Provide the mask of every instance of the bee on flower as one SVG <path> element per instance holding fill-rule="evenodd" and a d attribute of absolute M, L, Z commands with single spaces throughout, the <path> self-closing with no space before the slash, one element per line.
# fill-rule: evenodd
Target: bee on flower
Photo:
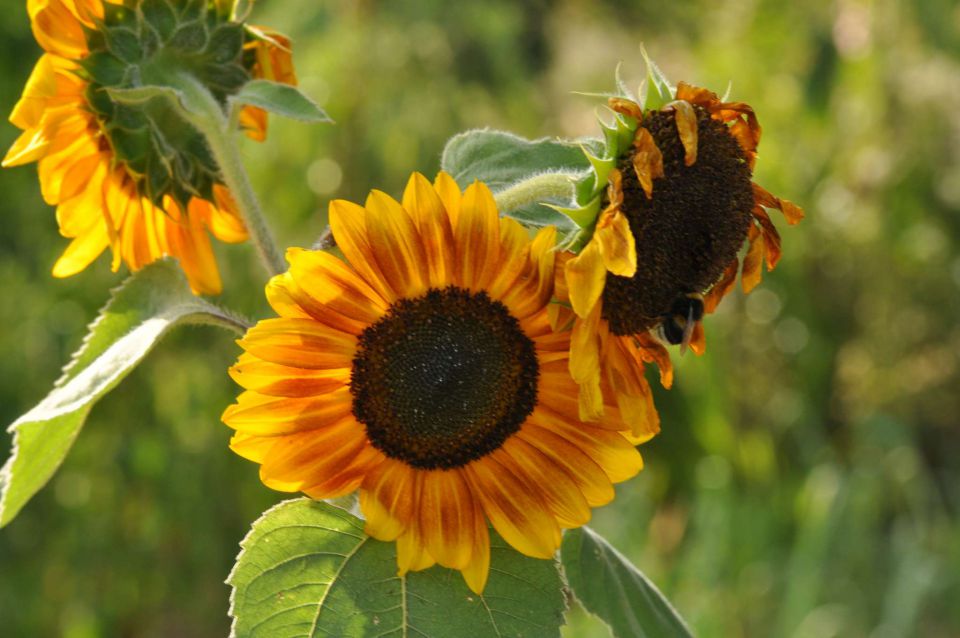
<path fill-rule="evenodd" d="M 751 105 L 723 100 L 710 91 L 681 82 L 673 89 L 650 60 L 642 98 L 631 97 L 619 81 L 621 91 L 607 100 L 615 116 L 612 124 L 604 124 L 604 153 L 589 158 L 594 169 L 578 189 L 578 208 L 564 209 L 572 218 L 589 221 L 579 239 L 580 251 L 561 255 L 561 296 L 576 313 L 571 352 L 571 372 L 580 387 L 580 417 L 587 420 L 597 418 L 605 411 L 599 387 L 604 379 L 613 387 L 622 415 L 659 422 L 643 372 L 645 363 L 657 362 L 663 386 L 672 384 L 672 369 L 666 345 L 679 345 L 700 354 L 706 349 L 702 321 L 733 288 L 739 271 L 745 293 L 760 283 L 762 264 L 772 271 L 781 256 L 780 237 L 766 209 L 780 210 L 790 225 L 800 222 L 804 212 L 791 202 L 777 198 L 751 180 L 762 130 Z"/>
<path fill-rule="evenodd" d="M 142 87 L 162 73 L 184 72 L 198 79 L 221 103 L 252 77 L 295 85 L 289 42 L 282 34 L 245 24 L 234 17 L 234 1 L 172 0 L 28 0 L 28 11 L 36 40 L 44 49 L 9 120 L 23 131 L 2 160 L 6 168 L 37 161 L 42 195 L 55 209 L 60 232 L 72 241 L 52 269 L 55 277 L 67 277 L 82 271 L 109 246 L 114 271 L 123 263 L 134 271 L 164 256 L 177 257 L 195 293 L 218 294 L 221 282 L 209 235 L 230 243 L 245 241 L 248 232 L 201 134 L 184 121 L 162 97 L 132 106 L 112 98 L 111 91 Z M 239 123 L 251 139 L 262 140 L 266 134 L 266 112 L 248 105 L 240 114 Z"/>

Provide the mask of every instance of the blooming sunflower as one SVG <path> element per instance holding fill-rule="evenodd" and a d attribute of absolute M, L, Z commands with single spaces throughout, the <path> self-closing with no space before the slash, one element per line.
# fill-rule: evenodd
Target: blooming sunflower
<path fill-rule="evenodd" d="M 194 74 L 221 102 L 251 77 L 295 84 L 288 39 L 279 34 L 233 21 L 233 1 L 212 4 L 199 0 L 28 0 L 27 7 L 36 40 L 44 49 L 9 120 L 23 131 L 3 159 L 3 167 L 37 162 L 44 201 L 55 206 L 60 233 L 72 240 L 53 268 L 54 277 L 66 277 L 81 271 L 110 246 L 116 271 L 122 262 L 134 271 L 167 254 L 178 258 L 195 293 L 218 293 L 222 285 L 208 234 L 230 243 L 244 241 L 248 235 L 202 137 L 159 97 L 134 108 L 111 100 L 108 90 L 141 87 L 160 69 L 178 69 Z M 241 113 L 240 122 L 249 136 L 262 141 L 266 132 L 266 113 L 249 106 Z"/>
<path fill-rule="evenodd" d="M 781 257 L 780 237 L 765 209 L 780 209 L 789 224 L 799 223 L 804 212 L 791 202 L 775 197 L 751 180 L 762 130 L 753 109 L 747 103 L 722 101 L 715 93 L 681 82 L 673 90 L 650 61 L 650 72 L 642 101 L 620 94 L 607 100 L 616 117 L 612 125 L 604 125 L 606 142 L 603 157 L 590 157 L 594 170 L 578 193 L 587 203 L 568 212 L 576 218 L 594 214 L 592 233 L 578 255 L 565 254 L 560 260 L 565 285 L 560 287 L 562 299 L 568 299 L 576 315 L 572 338 L 571 373 L 580 386 L 580 416 L 588 421 L 603 413 L 600 379 L 607 377 L 615 391 L 622 413 L 632 418 L 644 415 L 656 421 L 648 384 L 643 377 L 644 363 L 657 362 L 664 387 L 672 383 L 672 367 L 664 344 L 682 344 L 700 354 L 706 349 L 702 320 L 733 287 L 739 270 L 745 293 L 760 282 L 763 261 L 771 271 Z M 739 254 L 744 243 L 747 247 L 741 263 Z"/>
<path fill-rule="evenodd" d="M 652 437 L 652 430 L 632 435 L 608 391 L 605 418 L 585 425 L 576 418 L 576 387 L 568 372 L 569 334 L 552 330 L 547 310 L 553 290 L 555 230 L 543 228 L 532 241 L 517 221 L 499 218 L 491 192 L 479 181 L 462 192 L 448 174 L 440 173 L 433 185 L 419 173 L 412 176 L 399 203 L 380 191 L 372 191 L 364 207 L 340 200 L 330 203 L 330 226 L 347 262 L 323 251 L 289 250 L 290 271 L 270 281 L 266 295 L 279 317 L 258 322 L 239 343 L 245 350 L 230 373 L 245 390 L 222 418 L 236 432 L 231 441 L 233 451 L 260 464 L 260 478 L 271 488 L 328 499 L 358 490 L 368 534 L 383 541 L 396 540 L 399 574 L 437 564 L 460 570 L 472 591 L 482 592 L 489 570 L 489 522 L 518 552 L 550 559 L 560 543 L 561 530 L 586 524 L 593 508 L 614 498 L 612 484 L 633 477 L 643 465 L 634 444 Z"/>

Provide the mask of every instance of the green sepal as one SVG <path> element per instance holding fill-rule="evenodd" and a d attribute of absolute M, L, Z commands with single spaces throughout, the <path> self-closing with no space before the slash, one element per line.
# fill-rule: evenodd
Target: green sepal
<path fill-rule="evenodd" d="M 107 86 L 120 86 L 128 82 L 131 67 L 108 51 L 103 50 L 92 53 L 79 62 L 80 66 L 92 79 L 91 88 Z"/>
<path fill-rule="evenodd" d="M 610 173 L 617 165 L 617 156 L 599 158 L 591 154 L 584 148 L 585 154 L 592 166 L 594 179 L 591 185 L 591 194 L 595 194 L 607 184 Z M 580 201 L 580 196 L 588 194 L 578 192 L 578 201 Z"/>
<path fill-rule="evenodd" d="M 674 100 L 674 91 L 666 77 L 655 63 L 651 60 L 644 47 L 640 47 L 647 69 L 646 78 L 644 82 L 645 94 L 640 105 L 644 113 L 650 110 L 658 110 L 668 103 Z"/>
<path fill-rule="evenodd" d="M 162 41 L 168 41 L 176 29 L 178 21 L 176 12 L 170 4 L 165 0 L 142 0 L 139 4 L 138 9 L 143 18 L 145 25 L 150 27 L 155 31 Z"/>
<path fill-rule="evenodd" d="M 584 229 L 591 227 L 594 224 L 601 207 L 601 198 L 599 195 L 584 206 L 580 207 L 565 207 L 547 203 L 543 205 L 558 212 L 572 220 L 579 228 Z"/>

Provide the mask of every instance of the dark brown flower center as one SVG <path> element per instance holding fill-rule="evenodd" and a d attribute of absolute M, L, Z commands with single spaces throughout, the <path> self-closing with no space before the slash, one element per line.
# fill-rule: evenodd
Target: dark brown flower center
<path fill-rule="evenodd" d="M 712 119 L 706 111 L 696 106 L 698 118 L 698 157 L 692 167 L 684 164 L 684 148 L 679 138 L 673 113 L 649 112 L 641 124 L 649 130 L 663 156 L 664 177 L 654 180 L 652 198 L 648 199 L 641 188 L 632 165 L 632 152 L 620 160 L 619 167 L 623 176 L 624 201 L 621 209 L 627 217 L 636 243 L 637 269 L 635 276 L 628 278 L 608 274 L 603 295 L 603 315 L 615 335 L 635 334 L 653 327 L 669 314 L 676 300 L 689 293 L 702 293 L 715 283 L 742 246 L 751 222 L 751 211 L 754 204 L 750 172 L 743 152 L 724 124 Z"/>
<path fill-rule="evenodd" d="M 424 297 L 396 301 L 386 315 L 361 333 L 351 379 L 354 415 L 364 424 L 371 443 L 388 456 L 422 469 L 452 468 L 462 466 L 499 448 L 508 437 L 518 431 L 537 403 L 538 362 L 533 343 L 504 305 L 489 298 L 484 292 L 474 293 L 453 286 L 442 290 L 432 289 Z"/>

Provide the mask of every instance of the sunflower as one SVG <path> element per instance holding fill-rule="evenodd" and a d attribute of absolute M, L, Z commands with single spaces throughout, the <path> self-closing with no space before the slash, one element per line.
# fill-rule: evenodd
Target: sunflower
<path fill-rule="evenodd" d="M 230 243 L 245 241 L 248 234 L 201 136 L 159 98 L 134 108 L 111 101 L 108 89 L 140 87 L 153 69 L 175 67 L 195 74 L 221 102 L 251 77 L 295 84 L 288 39 L 279 34 L 233 21 L 233 2 L 208 3 L 197 0 L 28 0 L 28 11 L 36 40 L 44 49 L 9 120 L 23 131 L 3 159 L 3 166 L 14 166 L 37 161 L 43 198 L 56 208 L 60 233 L 72 240 L 52 269 L 55 277 L 67 277 L 83 270 L 109 246 L 114 271 L 124 262 L 133 272 L 166 254 L 178 258 L 195 293 L 218 293 L 222 285 L 208 234 Z M 251 138 L 263 140 L 266 133 L 266 113 L 250 106 L 241 113 L 240 124 Z"/>
<path fill-rule="evenodd" d="M 568 374 L 569 334 L 552 330 L 548 308 L 553 290 L 555 229 L 542 229 L 531 242 L 526 230 L 512 219 L 500 219 L 489 189 L 478 181 L 462 192 L 450 176 L 441 172 L 433 185 L 419 173 L 411 176 L 400 204 L 380 191 L 372 191 L 363 207 L 341 200 L 330 203 L 330 227 L 346 262 L 326 252 L 289 249 L 289 271 L 269 282 L 266 295 L 279 317 L 258 322 L 239 343 L 245 350 L 230 373 L 245 390 L 222 418 L 236 432 L 230 443 L 236 453 L 260 464 L 260 477 L 268 487 L 324 499 L 357 491 L 369 536 L 396 543 L 400 574 L 438 564 L 459 570 L 473 592 L 483 591 L 489 569 L 489 522 L 515 549 L 529 556 L 551 558 L 559 545 L 562 529 L 586 524 L 593 508 L 613 500 L 613 483 L 633 477 L 643 465 L 634 444 L 650 438 L 654 431 L 631 432 L 607 389 L 605 418 L 585 425 L 576 418 L 577 387 Z"/>
<path fill-rule="evenodd" d="M 579 254 L 562 256 L 562 301 L 568 300 L 576 316 L 572 340 L 571 373 L 580 386 L 580 417 L 586 420 L 597 418 L 604 410 L 599 387 L 602 378 L 610 379 L 623 415 L 657 418 L 643 373 L 645 363 L 657 362 L 663 386 L 672 384 L 672 367 L 665 345 L 680 344 L 702 354 L 706 348 L 702 321 L 733 288 L 739 271 L 745 293 L 759 284 L 763 261 L 771 271 L 781 257 L 780 237 L 765 209 L 780 209 L 789 224 L 799 223 L 804 212 L 791 202 L 777 198 L 751 180 L 762 130 L 753 109 L 747 103 L 722 101 L 715 93 L 681 82 L 672 91 L 651 62 L 654 72 L 648 77 L 647 96 L 658 90 L 664 98 L 653 108 L 643 108 L 652 102 L 615 95 L 607 100 L 616 117 L 613 126 L 606 126 L 606 152 L 603 158 L 591 157 L 595 170 L 585 191 L 588 204 L 570 213 L 597 212 L 592 232 Z M 745 243 L 747 247 L 741 263 L 739 253 Z"/>

